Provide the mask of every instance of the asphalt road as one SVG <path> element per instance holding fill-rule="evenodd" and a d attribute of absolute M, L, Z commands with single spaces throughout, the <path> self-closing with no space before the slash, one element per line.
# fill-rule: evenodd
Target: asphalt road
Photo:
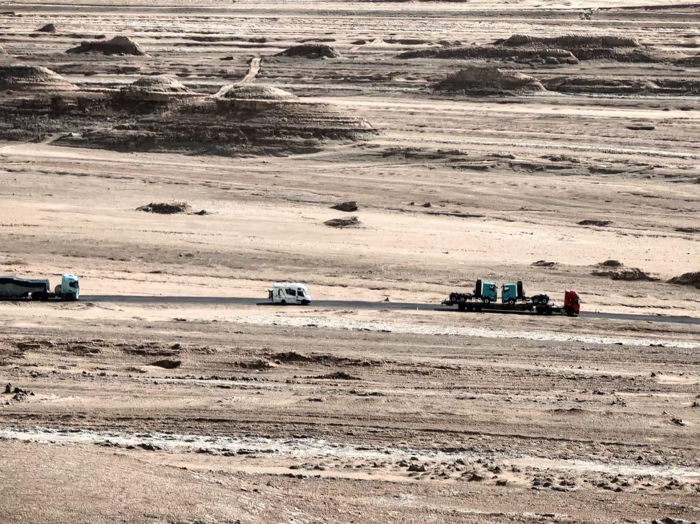
<path fill-rule="evenodd" d="M 293 307 L 289 306 L 274 305 L 259 298 L 239 297 L 199 297 L 177 296 L 147 296 L 125 295 L 82 295 L 80 300 L 84 302 L 99 302 L 145 304 L 198 305 L 255 305 L 267 307 Z M 438 304 L 420 303 L 349 301 L 316 300 L 309 306 L 294 306 L 299 307 L 361 309 L 417 310 L 453 312 L 457 313 L 456 308 L 443 307 Z M 607 313 L 601 312 L 592 312 L 583 310 L 579 317 L 588 318 L 648 322 L 659 322 L 700 325 L 700 318 L 678 316 Z M 530 314 L 521 312 L 493 312 L 500 314 Z"/>

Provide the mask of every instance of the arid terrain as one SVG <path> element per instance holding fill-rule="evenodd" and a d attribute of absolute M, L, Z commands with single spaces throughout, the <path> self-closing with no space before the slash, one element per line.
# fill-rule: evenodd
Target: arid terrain
<path fill-rule="evenodd" d="M 62 272 L 79 275 L 83 297 L 77 302 L 0 301 L 0 522 L 59 523 L 89 522 L 200 523 L 435 522 L 700 523 L 700 5 L 673 1 L 550 1 L 386 2 L 57 0 L 50 3 L 7 1 L 0 10 L 0 274 L 60 281 Z M 495 314 L 389 308 L 396 303 L 438 304 L 453 291 L 469 291 L 477 278 L 500 283 L 524 280 L 528 293 L 547 293 L 560 304 L 566 288 L 579 291 L 584 312 L 610 313 L 611 318 Z M 265 296 L 274 281 L 305 282 L 316 301 L 375 302 L 377 307 L 264 307 L 234 299 Z"/>

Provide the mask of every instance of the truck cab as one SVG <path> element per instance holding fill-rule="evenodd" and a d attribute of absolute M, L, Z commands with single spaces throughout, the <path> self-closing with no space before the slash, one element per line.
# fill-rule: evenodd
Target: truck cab
<path fill-rule="evenodd" d="M 78 300 L 80 295 L 79 277 L 71 274 L 64 274 L 60 285 L 56 286 L 54 293 L 63 300 Z"/>
<path fill-rule="evenodd" d="M 481 290 L 481 298 L 485 304 L 486 303 L 496 302 L 498 293 L 497 286 L 494 282 L 483 282 Z"/>
<path fill-rule="evenodd" d="M 579 315 L 580 311 L 580 301 L 579 296 L 577 292 L 573 290 L 565 290 L 564 306 L 564 310 L 568 316 L 575 316 Z"/>
<path fill-rule="evenodd" d="M 311 302 L 311 297 L 306 285 L 299 283 L 290 283 L 282 282 L 282 283 L 273 283 L 273 289 L 269 290 L 268 297 L 272 303 L 285 305 L 290 304 L 297 304 L 306 305 Z"/>
<path fill-rule="evenodd" d="M 514 305 L 518 300 L 522 300 L 525 298 L 523 285 L 522 281 L 519 281 L 515 283 L 508 283 L 502 285 L 501 299 L 504 304 Z"/>

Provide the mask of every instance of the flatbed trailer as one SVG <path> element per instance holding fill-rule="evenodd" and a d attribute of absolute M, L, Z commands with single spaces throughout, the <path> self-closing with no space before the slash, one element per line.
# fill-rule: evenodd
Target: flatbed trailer
<path fill-rule="evenodd" d="M 474 298 L 467 298 L 463 296 L 457 299 L 450 298 L 443 301 L 442 305 L 451 307 L 456 306 L 459 311 L 528 311 L 532 311 L 532 303 L 521 303 L 511 304 L 485 301 Z"/>
<path fill-rule="evenodd" d="M 575 291 L 565 291 L 565 305 L 558 305 L 550 302 L 541 300 L 545 295 L 538 295 L 534 297 L 515 301 L 511 300 L 505 303 L 494 302 L 470 293 L 451 293 L 450 297 L 442 302 L 442 306 L 455 307 L 460 311 L 477 312 L 509 312 L 532 313 L 543 315 L 555 315 L 578 316 L 580 310 L 579 306 L 578 295 Z"/>
<path fill-rule="evenodd" d="M 556 304 L 538 304 L 536 305 L 531 302 L 524 302 L 512 304 L 505 303 L 487 303 L 480 300 L 453 301 L 448 299 L 442 302 L 442 305 L 450 307 L 456 306 L 459 311 L 476 312 L 511 312 L 534 313 L 544 315 L 559 315 L 576 316 L 577 314 L 572 310 Z"/>

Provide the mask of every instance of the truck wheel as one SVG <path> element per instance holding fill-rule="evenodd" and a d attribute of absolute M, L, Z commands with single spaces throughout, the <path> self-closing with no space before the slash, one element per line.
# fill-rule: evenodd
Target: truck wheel
<path fill-rule="evenodd" d="M 507 303 L 508 303 L 508 305 L 512 306 L 516 303 L 515 302 L 513 299 L 509 299 Z"/>
<path fill-rule="evenodd" d="M 311 303 L 307 300 L 303 300 L 305 301 L 302 301 L 302 305 L 308 305 Z"/>
<path fill-rule="evenodd" d="M 484 304 L 488 305 L 489 303 L 490 305 L 491 300 L 488 298 L 484 298 L 483 300 Z"/>
<path fill-rule="evenodd" d="M 285 305 L 287 304 L 286 300 L 282 300 L 280 303 L 282 304 L 280 305 Z"/>

